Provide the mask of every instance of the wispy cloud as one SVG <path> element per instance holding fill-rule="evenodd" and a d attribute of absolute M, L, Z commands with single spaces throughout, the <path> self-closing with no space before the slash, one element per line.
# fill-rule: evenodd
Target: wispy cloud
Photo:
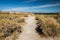
<path fill-rule="evenodd" d="M 5 9 L 2 11 L 24 11 L 30 9 L 30 7 L 16 7 L 18 8 L 13 8 Z"/>
<path fill-rule="evenodd" d="M 31 7 L 34 8 L 44 8 L 48 7 L 59 6 L 60 4 L 60 3 L 56 4 L 51 4 L 39 6 Z"/>
<path fill-rule="evenodd" d="M 28 3 L 38 1 L 36 0 L 28 0 L 24 2 L 21 3 Z"/>
<path fill-rule="evenodd" d="M 23 11 L 32 9 L 43 8 L 52 7 L 56 6 L 60 6 L 60 3 L 56 4 L 51 4 L 39 6 L 29 7 L 20 7 L 14 8 L 6 9 L 3 11 Z"/>

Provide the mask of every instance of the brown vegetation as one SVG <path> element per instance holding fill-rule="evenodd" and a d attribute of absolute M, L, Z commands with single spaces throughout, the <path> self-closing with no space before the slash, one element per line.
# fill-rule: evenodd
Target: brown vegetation
<path fill-rule="evenodd" d="M 25 23 L 25 19 L 24 18 L 28 16 L 26 15 L 32 15 L 32 13 L 17 13 L 13 12 L 15 13 L 4 12 L 0 12 L 0 40 L 5 40 L 5 37 L 6 39 L 7 40 L 8 40 L 7 37 L 11 36 L 12 35 L 13 35 L 12 38 L 12 40 L 16 40 L 15 39 L 17 35 L 17 34 L 21 33 L 23 29 L 22 28 L 22 27 Z M 37 14 L 39 15 L 35 15 L 37 23 L 36 22 L 37 27 L 36 30 L 39 35 L 44 36 L 46 36 L 49 37 L 47 36 L 51 37 L 52 35 L 52 37 L 56 36 L 60 36 L 60 14 L 52 15 L 53 14 L 49 15 L 45 15 Z"/>
<path fill-rule="evenodd" d="M 36 27 L 36 29 L 38 33 L 46 36 L 54 36 L 52 37 L 57 36 L 59 36 L 60 34 L 60 24 L 57 18 L 56 20 L 55 17 L 59 18 L 60 20 L 59 16 L 55 15 L 48 15 L 50 16 L 46 15 L 36 15 L 36 17 L 38 28 L 40 28 L 38 31 Z M 58 21 L 58 22 L 57 23 L 57 21 Z M 40 32 L 40 30 L 41 30 L 41 31 Z"/>

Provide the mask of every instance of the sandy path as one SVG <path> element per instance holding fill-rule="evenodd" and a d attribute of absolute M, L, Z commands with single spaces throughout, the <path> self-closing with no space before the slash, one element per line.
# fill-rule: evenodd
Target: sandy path
<path fill-rule="evenodd" d="M 36 33 L 35 29 L 37 25 L 36 26 L 36 21 L 34 16 L 29 15 L 27 19 L 25 20 L 27 24 L 23 26 L 23 31 L 16 40 L 53 40 L 53 38 L 47 38 L 49 39 L 43 38 L 42 38 Z"/>

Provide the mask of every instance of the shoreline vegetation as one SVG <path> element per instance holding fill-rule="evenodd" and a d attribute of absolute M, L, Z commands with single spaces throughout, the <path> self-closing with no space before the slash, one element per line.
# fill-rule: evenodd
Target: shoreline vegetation
<path fill-rule="evenodd" d="M 8 39 L 6 39 L 8 37 L 9 38 L 10 36 L 11 40 L 15 40 L 18 37 L 18 34 L 21 34 L 23 32 L 22 26 L 24 26 L 26 23 L 25 22 L 25 18 L 28 17 L 28 15 L 32 15 L 33 14 L 35 17 L 37 23 L 36 23 L 37 27 L 35 29 L 37 34 L 38 33 L 41 37 L 60 37 L 60 13 L 32 13 L 32 12 L 0 12 L 0 40 L 8 40 Z M 10 39 L 9 40 L 10 40 Z"/>

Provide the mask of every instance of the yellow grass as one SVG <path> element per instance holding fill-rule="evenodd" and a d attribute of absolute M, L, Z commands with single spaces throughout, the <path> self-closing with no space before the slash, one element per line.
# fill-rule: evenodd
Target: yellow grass
<path fill-rule="evenodd" d="M 26 16 L 30 14 L 31 16 L 31 13 L 19 13 L 21 14 L 17 13 L 19 14 L 15 13 L 16 14 L 12 13 L 14 14 L 9 13 L 5 13 L 4 12 L 0 13 L 0 40 L 4 40 L 6 38 L 4 33 L 7 29 L 8 28 L 13 28 L 13 29 L 19 26 L 21 26 L 22 27 L 25 23 L 25 19 L 23 18 L 28 17 Z M 37 26 L 39 25 L 40 28 L 41 26 L 43 33 L 47 36 L 60 36 L 60 21 L 59 23 L 60 18 L 60 14 L 56 15 L 43 15 L 39 14 L 41 15 L 35 15 L 36 19 L 38 19 L 37 22 L 38 23 Z M 15 40 L 16 37 L 13 37 L 17 34 L 15 33 L 19 34 L 18 33 L 16 29 L 11 35 L 8 36 L 14 35 L 12 37 L 13 40 Z M 6 40 L 8 40 L 7 38 Z M 22 28 L 22 30 L 23 30 L 23 29 Z M 39 33 L 39 35 L 40 35 L 40 34 Z"/>

